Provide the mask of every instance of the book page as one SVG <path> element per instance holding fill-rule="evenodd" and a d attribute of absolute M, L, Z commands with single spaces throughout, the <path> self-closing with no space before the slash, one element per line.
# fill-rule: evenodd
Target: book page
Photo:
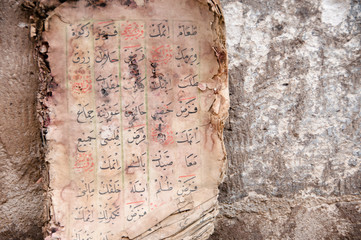
<path fill-rule="evenodd" d="M 144 1 L 85 1 L 67 2 L 57 7 L 50 15 L 46 22 L 46 30 L 43 36 L 49 45 L 48 58 L 52 76 L 57 85 L 49 100 L 50 122 L 47 135 L 48 147 L 47 159 L 50 169 L 51 220 L 48 227 L 48 239 L 67 239 L 71 240 L 94 239 L 108 240 L 115 239 L 207 239 L 213 231 L 213 221 L 217 213 L 218 186 L 223 177 L 226 157 L 222 136 L 223 124 L 229 108 L 224 25 L 219 5 L 213 1 L 182 1 L 162 0 Z"/>

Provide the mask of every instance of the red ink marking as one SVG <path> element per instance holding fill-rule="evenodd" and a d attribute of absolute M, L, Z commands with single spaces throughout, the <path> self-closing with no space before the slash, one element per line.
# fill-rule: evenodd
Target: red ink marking
<path fill-rule="evenodd" d="M 73 169 L 76 169 L 76 171 L 81 172 L 92 172 L 94 169 L 94 164 L 93 160 L 92 155 L 91 153 L 78 153 L 74 165 Z"/>
<path fill-rule="evenodd" d="M 144 124 L 135 126 L 131 127 L 125 128 L 123 129 L 125 130 L 133 128 L 142 127 L 146 125 L 147 124 Z"/>
<path fill-rule="evenodd" d="M 92 89 L 92 85 L 91 74 L 90 69 L 84 69 L 82 66 L 81 68 L 74 70 L 73 75 L 72 75 L 69 77 L 71 89 L 73 94 L 84 94 L 90 92 Z"/>
<path fill-rule="evenodd" d="M 136 202 L 132 202 L 126 204 L 128 205 L 141 203 L 144 203 L 146 201 L 138 201 Z"/>
<path fill-rule="evenodd" d="M 123 47 L 126 48 L 136 48 L 141 47 L 140 43 L 139 45 L 129 46 Z"/>
<path fill-rule="evenodd" d="M 91 80 L 84 80 L 81 82 L 76 82 L 72 84 L 72 89 L 73 93 L 80 94 L 84 94 L 89 92 L 93 89 L 92 88 Z"/>
<path fill-rule="evenodd" d="M 151 210 L 155 210 L 154 209 L 162 206 L 165 205 L 166 202 L 163 202 L 159 204 L 159 205 L 151 203 L 150 204 Z"/>
<path fill-rule="evenodd" d="M 124 25 L 122 24 L 121 34 L 125 39 L 126 40 L 131 40 L 135 39 L 144 38 L 144 34 L 143 25 L 140 26 L 140 25 L 135 22 L 131 22 L 133 23 L 128 23 Z"/>
<path fill-rule="evenodd" d="M 197 97 L 190 97 L 189 98 L 185 98 L 178 100 L 181 101 L 182 101 L 194 99 Z"/>
<path fill-rule="evenodd" d="M 193 177 L 197 175 L 194 174 L 192 175 L 179 176 L 179 178 Z"/>
<path fill-rule="evenodd" d="M 163 45 L 159 47 L 153 47 L 153 49 L 151 52 L 151 61 L 154 62 L 159 63 L 166 64 L 172 59 L 173 55 L 172 53 L 173 51 L 170 45 Z"/>
<path fill-rule="evenodd" d="M 63 192 L 68 188 L 71 188 L 72 182 L 70 182 L 70 183 L 63 187 L 60 193 L 60 196 L 63 201 L 65 202 L 68 200 L 65 200 L 63 196 Z"/>
<path fill-rule="evenodd" d="M 165 126 L 167 127 L 160 127 L 152 128 L 151 137 L 152 135 L 152 140 L 155 142 L 157 142 L 163 145 L 167 145 L 172 144 L 174 143 L 173 130 L 172 132 L 169 126 Z"/>

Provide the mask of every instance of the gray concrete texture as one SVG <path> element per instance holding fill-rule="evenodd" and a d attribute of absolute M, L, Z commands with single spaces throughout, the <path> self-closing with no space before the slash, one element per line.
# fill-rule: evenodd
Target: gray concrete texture
<path fill-rule="evenodd" d="M 226 23 L 229 59 L 229 77 L 231 102 L 230 117 L 225 130 L 225 142 L 228 153 L 228 172 L 224 182 L 220 187 L 220 214 L 217 219 L 215 232 L 210 239 L 361 239 L 361 116 L 360 112 L 361 98 L 361 0 L 222 0 Z M 0 62 L 0 111 L 0 239 L 42 239 L 41 234 L 44 195 L 41 176 L 43 166 L 41 148 L 40 125 L 36 115 L 36 97 L 39 86 L 37 65 L 33 58 L 34 46 L 29 37 L 29 15 L 20 8 L 22 0 L 1 0 L 0 5 L 0 51 L 2 58 Z"/>
<path fill-rule="evenodd" d="M 317 1 L 295 0 L 222 0 L 226 23 L 229 59 L 229 76 L 231 105 L 229 121 L 225 130 L 225 138 L 228 154 L 228 173 L 224 182 L 220 188 L 220 213 L 213 239 L 361 239 L 361 133 L 361 117 L 360 113 L 361 95 L 360 81 L 361 75 L 361 1 L 353 0 L 321 0 Z"/>

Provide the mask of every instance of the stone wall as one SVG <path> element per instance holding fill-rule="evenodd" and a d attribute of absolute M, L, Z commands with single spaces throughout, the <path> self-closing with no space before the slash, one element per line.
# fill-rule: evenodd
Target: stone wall
<path fill-rule="evenodd" d="M 41 159 L 41 142 L 39 122 L 36 115 L 36 99 L 38 87 L 38 71 L 33 56 L 34 48 L 29 36 L 29 16 L 21 8 L 22 0 L 1 0 L 0 5 L 0 54 L 2 58 L 0 65 L 0 77 L 1 81 L 0 88 L 0 205 L 0 240 L 43 239 L 41 230 L 43 209 L 43 190 L 41 175 L 42 168 Z"/>
<path fill-rule="evenodd" d="M 217 229 L 211 239 L 361 239 L 361 117 L 360 113 L 361 95 L 360 81 L 361 75 L 361 0 L 327 0 L 317 1 L 295 0 L 222 0 L 226 22 L 229 57 L 229 75 L 231 104 L 230 117 L 225 132 L 225 139 L 228 152 L 229 166 L 227 177 L 221 187 L 220 204 L 221 213 L 218 218 Z"/>
<path fill-rule="evenodd" d="M 222 0 L 226 21 L 228 38 L 231 100 L 230 118 L 225 130 L 225 138 L 229 159 L 228 173 L 220 189 L 220 211 L 215 232 L 212 239 L 361 239 L 361 170 L 360 115 L 361 93 L 360 89 L 361 65 L 360 61 L 361 35 L 361 0 L 238 0 Z M 41 144 L 39 125 L 36 115 L 36 94 L 38 87 L 37 68 L 32 56 L 34 47 L 29 38 L 29 16 L 20 8 L 21 0 L 1 0 L 0 5 L 0 51 L 3 58 L 1 62 L 0 109 L 2 114 L 0 118 L 0 239 L 42 239 L 41 234 L 43 207 Z"/>

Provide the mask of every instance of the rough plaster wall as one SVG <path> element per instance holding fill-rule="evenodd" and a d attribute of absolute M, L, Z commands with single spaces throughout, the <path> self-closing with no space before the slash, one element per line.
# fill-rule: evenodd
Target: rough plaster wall
<path fill-rule="evenodd" d="M 228 48 L 229 53 L 231 108 L 229 121 L 225 131 L 225 138 L 229 161 L 229 170 L 224 183 L 221 187 L 220 205 L 221 211 L 213 239 L 361 239 L 361 117 L 360 113 L 361 95 L 360 81 L 361 75 L 361 0 L 238 0 L 222 0 L 226 20 Z"/>
<path fill-rule="evenodd" d="M 41 164 L 39 150 L 40 142 L 39 125 L 36 115 L 36 95 L 38 86 L 37 81 L 36 67 L 33 58 L 33 47 L 29 39 L 29 31 L 27 24 L 29 17 L 20 7 L 21 0 L 0 0 L 0 53 L 1 57 L 0 66 L 0 141 L 0 240 L 22 239 L 41 239 L 41 221 L 43 205 L 42 186 L 39 180 L 41 176 Z"/>

